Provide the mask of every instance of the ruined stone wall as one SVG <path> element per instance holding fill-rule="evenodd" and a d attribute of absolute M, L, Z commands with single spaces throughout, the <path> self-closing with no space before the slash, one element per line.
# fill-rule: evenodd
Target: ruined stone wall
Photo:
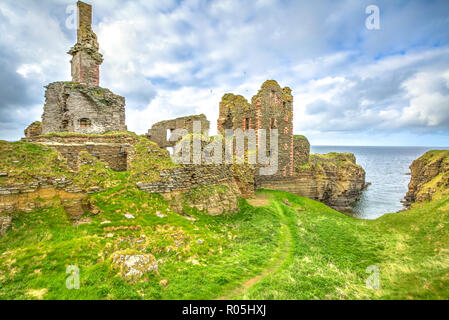
<path fill-rule="evenodd" d="M 170 137 L 166 130 L 173 131 L 179 129 L 185 129 L 189 133 L 193 133 L 194 122 L 197 121 L 201 123 L 201 132 L 204 133 L 208 132 L 210 128 L 210 123 L 204 114 L 199 115 L 189 116 L 155 123 L 152 127 L 148 132 L 147 137 L 152 141 L 158 144 L 160 148 L 174 147 L 178 141 L 169 141 Z"/>
<path fill-rule="evenodd" d="M 72 185 L 72 181 L 68 180 L 64 178 L 46 179 L 37 176 L 32 182 L 26 183 L 19 183 L 4 185 L 0 185 L 0 214 L 6 214 L 20 211 L 25 212 L 31 212 L 38 209 L 61 204 L 70 219 L 79 219 L 84 212 L 89 210 L 89 204 L 87 194 L 80 192 L 79 188 Z"/>
<path fill-rule="evenodd" d="M 267 180 L 267 179 L 293 176 L 294 172 L 294 150 L 293 127 L 293 99 L 290 88 L 281 88 L 276 81 L 271 80 L 265 82 L 257 95 L 252 98 L 252 104 L 255 105 L 258 115 L 258 128 L 270 130 L 271 129 L 277 129 L 279 134 L 278 145 L 279 158 L 278 159 L 278 172 L 273 176 L 259 176 L 257 180 Z M 268 138 L 267 143 L 267 150 L 269 150 L 270 141 Z"/>
<path fill-rule="evenodd" d="M 79 1 L 77 4 L 78 8 L 78 16 L 79 24 L 77 32 L 77 42 L 73 48 L 68 53 L 73 56 L 71 64 L 72 81 L 92 86 L 99 86 L 100 76 L 100 66 L 103 61 L 103 57 L 99 52 L 99 47 L 97 37 L 93 31 L 91 26 L 92 22 L 92 7 L 89 5 Z"/>
<path fill-rule="evenodd" d="M 74 55 L 71 61 L 71 69 L 72 81 L 75 82 L 85 84 L 92 86 L 99 86 L 100 82 L 100 63 L 99 57 L 95 58 L 95 55 L 84 50 L 80 50 L 76 51 L 72 51 Z"/>
<path fill-rule="evenodd" d="M 126 131 L 127 129 L 125 122 L 125 98 L 114 94 L 107 89 L 89 86 L 71 82 L 56 82 L 48 85 L 45 96 L 46 101 L 42 118 L 42 134 L 57 132 L 94 133 L 99 134 L 111 131 Z"/>
<path fill-rule="evenodd" d="M 137 141 L 129 135 L 107 136 L 74 135 L 72 136 L 56 136 L 41 136 L 22 140 L 29 142 L 40 143 L 54 148 L 61 153 L 63 157 L 67 159 L 67 162 L 71 168 L 76 169 L 79 165 L 79 153 L 84 151 L 108 164 L 111 169 L 117 171 L 125 171 L 129 169 L 134 152 L 133 146 Z"/>
<path fill-rule="evenodd" d="M 230 170 L 230 166 L 222 165 L 185 165 L 180 167 L 169 170 L 162 171 L 160 174 L 160 180 L 155 182 L 141 182 L 137 184 L 140 190 L 150 193 L 167 193 L 175 191 L 185 191 L 199 186 L 219 184 L 228 182 L 233 179 L 233 175 Z"/>
<path fill-rule="evenodd" d="M 217 128 L 220 133 L 224 135 L 226 129 L 241 129 L 244 131 L 251 129 L 256 130 L 257 140 L 256 146 L 257 152 L 261 152 L 262 143 L 257 130 L 262 129 L 266 130 L 266 148 L 267 156 L 270 156 L 270 134 L 271 130 L 277 129 L 279 137 L 278 142 L 278 170 L 276 174 L 268 176 L 257 176 L 256 180 L 265 180 L 280 179 L 294 174 L 294 151 L 293 128 L 293 99 L 290 88 L 282 89 L 276 81 L 271 80 L 265 82 L 262 86 L 257 95 L 253 97 L 250 104 L 244 97 L 231 94 L 226 94 L 223 98 L 220 104 L 219 118 L 217 124 Z"/>
<path fill-rule="evenodd" d="M 254 196 L 254 181 L 247 181 L 242 173 L 228 165 L 186 165 L 184 166 L 160 172 L 160 180 L 155 182 L 143 182 L 137 183 L 137 187 L 141 190 L 148 193 L 159 193 L 168 201 L 173 209 L 178 212 L 182 212 L 185 206 L 193 207 L 199 210 L 206 210 L 208 214 L 214 215 L 237 210 L 239 197 L 250 197 Z M 248 177 L 254 177 L 253 171 Z"/>
<path fill-rule="evenodd" d="M 42 126 L 41 122 L 35 121 L 37 122 L 34 122 L 24 130 L 25 137 L 31 138 L 32 137 L 38 136 L 42 134 Z"/>
<path fill-rule="evenodd" d="M 310 150 L 310 144 L 307 138 L 303 136 L 294 136 L 294 166 L 300 166 L 305 164 L 309 162 Z"/>

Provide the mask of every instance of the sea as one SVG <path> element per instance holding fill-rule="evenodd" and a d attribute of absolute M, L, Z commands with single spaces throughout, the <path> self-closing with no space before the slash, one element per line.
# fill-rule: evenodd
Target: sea
<path fill-rule="evenodd" d="M 311 146 L 311 153 L 316 153 L 323 154 L 331 152 L 345 153 L 343 152 L 353 153 L 356 157 L 357 163 L 365 169 L 366 173 L 366 182 L 372 183 L 363 193 L 360 200 L 354 204 L 353 213 L 355 217 L 363 219 L 375 219 L 387 213 L 395 213 L 405 208 L 401 202 L 405 197 L 411 177 L 409 168 L 412 162 L 430 150 L 448 150 L 449 147 L 402 147 L 360 146 Z"/>

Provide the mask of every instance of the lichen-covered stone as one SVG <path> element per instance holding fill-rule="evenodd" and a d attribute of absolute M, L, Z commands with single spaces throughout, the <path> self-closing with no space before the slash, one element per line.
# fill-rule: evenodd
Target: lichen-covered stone
<path fill-rule="evenodd" d="M 46 88 L 46 99 L 42 121 L 41 134 L 47 134 L 57 132 L 72 132 L 77 133 L 100 134 L 110 131 L 126 131 L 125 116 L 125 99 L 118 95 L 113 94 L 110 90 L 99 87 L 100 79 L 100 65 L 103 61 L 103 57 L 99 52 L 97 37 L 91 28 L 92 18 L 92 7 L 78 0 L 79 21 L 77 43 L 68 53 L 73 56 L 71 63 L 72 82 L 56 82 L 49 84 Z M 31 129 L 25 134 L 28 138 L 36 135 Z"/>
<path fill-rule="evenodd" d="M 295 166 L 302 165 L 306 164 L 309 160 L 310 152 L 310 144 L 307 138 L 303 136 L 294 135 L 294 162 Z"/>
<path fill-rule="evenodd" d="M 221 184 L 204 186 L 191 189 L 185 192 L 174 192 L 162 194 L 166 201 L 167 200 L 174 211 L 180 213 L 184 212 L 185 207 L 197 208 L 199 211 L 203 211 L 210 215 L 216 216 L 228 212 L 234 212 L 238 210 L 238 199 L 241 193 L 238 187 L 234 182 Z"/>
<path fill-rule="evenodd" d="M 131 279 L 137 279 L 142 277 L 145 273 L 150 271 L 157 272 L 158 268 L 158 263 L 153 255 L 136 252 L 125 252 L 118 252 L 113 254 L 112 259 L 113 267 L 120 269 L 120 276 L 124 278 Z"/>
<path fill-rule="evenodd" d="M 160 193 L 169 202 L 174 210 L 181 213 L 185 206 L 194 207 L 201 211 L 204 210 L 209 214 L 216 215 L 237 210 L 239 197 L 252 197 L 254 194 L 254 189 L 249 188 L 246 184 L 254 184 L 254 172 L 245 178 L 244 172 L 232 169 L 230 165 L 185 165 L 173 169 L 165 170 L 160 173 L 160 180 L 153 182 L 141 182 L 137 183 L 137 187 L 141 190 L 148 193 Z"/>
<path fill-rule="evenodd" d="M 22 140 L 24 141 L 42 144 L 56 149 L 66 160 L 70 168 L 76 170 L 83 164 L 83 160 L 80 156 L 81 152 L 86 152 L 98 159 L 104 162 L 114 171 L 124 171 L 128 170 L 134 154 L 134 146 L 138 141 L 138 137 L 133 134 L 124 132 L 124 133 L 109 134 L 103 135 L 81 134 L 51 134 L 44 136 L 35 137 Z"/>

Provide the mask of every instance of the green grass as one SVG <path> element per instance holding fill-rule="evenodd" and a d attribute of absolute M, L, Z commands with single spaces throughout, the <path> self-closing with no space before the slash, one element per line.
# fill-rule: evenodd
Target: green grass
<path fill-rule="evenodd" d="M 250 299 L 449 299 L 449 237 L 447 232 L 449 225 L 449 197 L 441 201 L 416 205 L 413 209 L 404 212 L 386 215 L 376 220 L 358 220 L 329 211 L 321 204 L 302 198 L 277 192 L 272 192 L 275 196 L 275 203 L 286 197 L 292 205 L 307 209 L 298 214 L 294 209 L 281 204 L 281 211 L 290 219 L 289 226 L 294 244 L 290 253 L 289 261 L 275 273 L 251 288 L 245 296 Z M 367 289 L 365 283 L 369 275 L 366 268 L 372 264 L 380 269 L 380 290 Z"/>
<path fill-rule="evenodd" d="M 20 182 L 24 183 L 32 181 L 36 176 L 47 178 L 59 178 L 63 176 L 69 176 L 70 174 L 67 164 L 57 151 L 48 147 L 41 145 L 22 142 L 12 142 L 0 141 L 0 172 L 8 173 L 8 177 L 3 177 L 0 181 L 0 185 L 10 183 L 15 183 Z"/>
<path fill-rule="evenodd" d="M 85 224 L 76 226 L 67 217 L 62 207 L 52 207 L 27 213 L 17 212 L 13 214 L 13 228 L 0 238 L 0 299 L 220 299 L 449 299 L 449 198 L 443 175 L 428 183 L 441 190 L 437 199 L 414 205 L 410 210 L 384 216 L 376 220 L 359 220 L 343 215 L 316 201 L 282 192 L 260 190 L 255 201 L 240 200 L 239 212 L 213 217 L 188 207 L 182 215 L 175 213 L 161 195 L 149 195 L 135 188 L 136 181 L 157 181 L 161 170 L 175 167 L 167 153 L 145 138 L 136 136 L 136 151 L 129 172 L 113 172 L 103 163 L 84 152 L 79 155 L 84 165 L 76 172 L 70 171 L 56 151 L 42 145 L 20 142 L 14 143 L 0 142 L 0 171 L 9 174 L 0 178 L 0 184 L 33 181 L 36 175 L 51 178 L 66 176 L 84 189 L 99 186 L 104 192 L 89 195 L 90 201 L 100 212 L 98 216 L 84 215 Z M 112 266 L 113 254 L 122 252 L 139 252 L 154 256 L 158 262 L 158 272 L 148 272 L 139 281 L 120 278 L 120 271 Z M 67 266 L 79 266 L 81 285 L 79 290 L 66 289 Z M 380 271 L 380 290 L 366 288 L 367 269 L 375 265 Z M 191 200 L 206 197 L 217 190 L 206 186 L 192 190 L 185 195 Z M 327 154 L 322 161 L 346 161 L 346 155 Z M 246 182 L 251 173 L 236 165 L 233 169 Z M 132 214 L 136 219 L 127 219 L 124 214 Z"/>
<path fill-rule="evenodd" d="M 173 212 L 160 195 L 148 195 L 132 187 L 120 185 L 90 197 L 102 213 L 97 216 L 90 216 L 91 223 L 73 226 L 61 208 L 50 208 L 28 213 L 17 213 L 11 230 L 0 239 L 0 299 L 35 299 L 29 290 L 44 291 L 43 299 L 215 299 L 219 298 L 280 299 L 449 299 L 449 199 L 420 204 L 405 212 L 386 215 L 376 220 L 358 220 L 341 214 L 315 201 L 283 192 L 259 191 L 258 197 L 270 198 L 270 202 L 262 207 L 254 207 L 244 200 L 240 201 L 240 212 L 214 217 L 202 214 L 195 209 L 188 209 L 185 214 L 197 220 L 191 221 Z M 111 258 L 114 252 L 131 250 L 154 255 L 160 264 L 158 273 L 149 272 L 139 281 L 130 281 L 120 278 L 116 269 L 112 268 Z M 68 265 L 77 265 L 80 269 L 81 289 L 69 290 L 65 287 L 66 269 Z M 365 284 L 368 274 L 365 269 L 373 264 L 380 269 L 380 290 L 368 289 Z M 118 173 L 116 179 L 126 181 L 126 173 Z M 135 220 L 128 220 L 123 216 L 127 213 L 134 215 Z M 168 280 L 168 286 L 159 285 L 160 280 Z M 164 218 L 157 217 L 157 212 L 164 214 Z M 101 225 L 106 219 L 112 223 Z M 122 228 L 113 232 L 111 227 Z M 130 231 L 123 227 L 136 227 Z M 113 238 L 105 237 L 112 232 Z M 291 206 L 284 204 L 286 198 Z"/>

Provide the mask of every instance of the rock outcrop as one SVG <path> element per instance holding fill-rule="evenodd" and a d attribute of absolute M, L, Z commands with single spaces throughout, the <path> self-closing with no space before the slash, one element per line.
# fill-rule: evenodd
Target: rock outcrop
<path fill-rule="evenodd" d="M 346 153 L 340 154 L 336 153 L 324 154 L 326 155 L 312 154 L 310 157 L 310 161 L 305 164 L 297 165 L 294 176 L 285 178 L 282 182 L 274 181 L 270 183 L 264 183 L 261 188 L 286 191 L 322 202 L 339 211 L 348 211 L 352 210 L 351 204 L 360 199 L 361 193 L 366 188 L 365 177 L 365 172 L 362 167 L 356 164 L 356 160 L 353 154 Z"/>
<path fill-rule="evenodd" d="M 433 200 L 440 197 L 449 194 L 449 151 L 445 150 L 436 150 L 428 152 L 413 162 L 410 167 L 411 171 L 411 180 L 408 187 L 408 191 L 405 198 L 407 206 L 415 202 L 420 202 L 428 200 Z"/>
<path fill-rule="evenodd" d="M 42 208 L 53 206 L 62 206 L 70 220 L 78 220 L 85 212 L 94 210 L 88 199 L 88 193 L 98 192 L 108 187 L 112 183 L 107 180 L 108 174 L 104 164 L 86 152 L 80 152 L 80 166 L 76 172 L 69 169 L 65 159 L 55 150 L 43 145 L 22 142 L 10 143 L 0 140 L 0 213 L 29 212 Z"/>
<path fill-rule="evenodd" d="M 312 173 L 310 184 L 315 192 L 311 197 L 328 205 L 339 211 L 348 211 L 352 210 L 351 205 L 360 199 L 361 193 L 366 187 L 365 176 L 365 172 L 361 166 L 357 165 L 355 155 L 348 153 L 331 153 L 324 155 L 315 154 L 310 156 L 310 164 L 297 167 L 297 172 L 298 176 L 308 176 Z"/>
<path fill-rule="evenodd" d="M 146 254 L 139 252 L 131 252 L 118 252 L 114 254 L 112 260 L 113 268 L 120 269 L 119 275 L 123 278 L 133 278 L 137 279 L 142 277 L 144 273 L 152 271 L 157 273 L 158 267 L 157 261 L 154 256 L 150 254 Z"/>

